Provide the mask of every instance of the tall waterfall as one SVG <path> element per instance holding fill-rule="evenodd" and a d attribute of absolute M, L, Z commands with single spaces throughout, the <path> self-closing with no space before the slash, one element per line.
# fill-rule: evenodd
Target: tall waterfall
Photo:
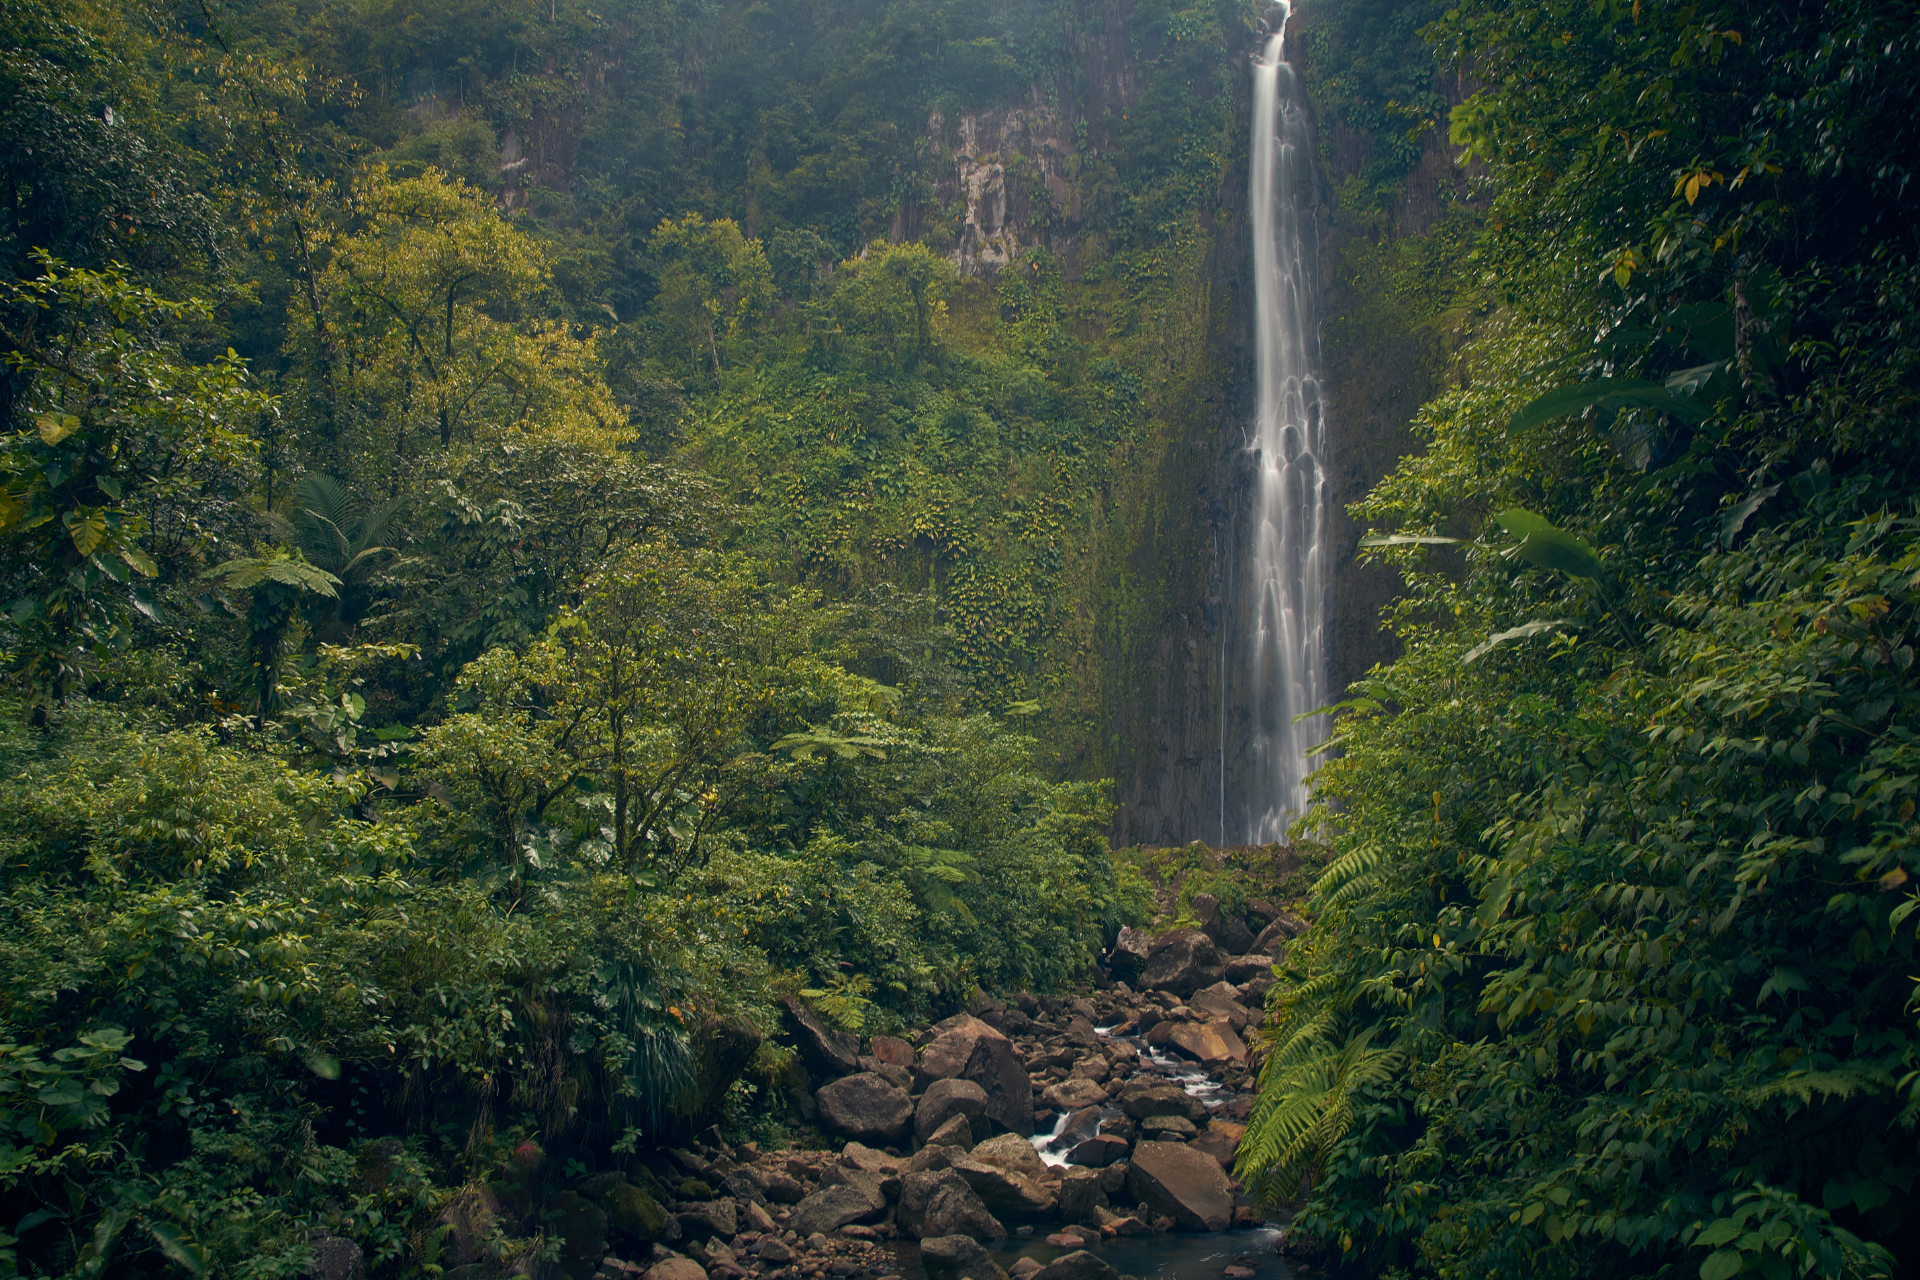
<path fill-rule="evenodd" d="M 1282 0 L 1274 33 L 1255 63 L 1250 209 L 1254 249 L 1258 408 L 1249 443 L 1256 475 L 1247 523 L 1245 607 L 1235 612 L 1250 630 L 1237 645 L 1245 665 L 1234 681 L 1251 704 L 1243 811 L 1251 842 L 1280 841 L 1288 821 L 1306 806 L 1307 751 L 1327 736 L 1326 716 L 1295 724 L 1294 716 L 1327 704 L 1327 627 L 1330 610 L 1332 506 L 1325 407 L 1320 395 L 1320 349 L 1313 308 L 1317 279 L 1317 239 L 1313 221 L 1314 161 L 1309 122 L 1294 74 L 1284 60 L 1285 25 L 1291 7 Z"/>

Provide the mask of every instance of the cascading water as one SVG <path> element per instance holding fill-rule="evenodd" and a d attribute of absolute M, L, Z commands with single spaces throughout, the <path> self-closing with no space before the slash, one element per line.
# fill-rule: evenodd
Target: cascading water
<path fill-rule="evenodd" d="M 1325 408 L 1320 395 L 1319 341 L 1313 310 L 1317 276 L 1312 136 L 1293 72 L 1283 59 L 1288 3 L 1277 4 L 1277 23 L 1254 67 L 1250 208 L 1255 276 L 1257 413 L 1249 443 L 1256 474 L 1247 524 L 1245 602 L 1238 613 L 1248 631 L 1240 640 L 1242 668 L 1235 682 L 1249 705 L 1243 812 L 1247 839 L 1262 843 L 1283 839 L 1287 822 L 1306 806 L 1307 753 L 1327 736 L 1326 716 L 1295 723 L 1294 716 L 1327 704 L 1326 631 L 1330 611 L 1332 507 Z M 1223 798 L 1223 836 L 1229 825 Z"/>

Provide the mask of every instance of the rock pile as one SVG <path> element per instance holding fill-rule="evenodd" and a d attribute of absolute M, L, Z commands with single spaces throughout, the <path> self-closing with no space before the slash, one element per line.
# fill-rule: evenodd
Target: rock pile
<path fill-rule="evenodd" d="M 1217 1231 L 1255 1219 L 1230 1171 L 1252 1102 L 1258 1027 L 1274 961 L 1305 922 L 1257 906 L 1253 918 L 1149 936 L 1128 929 L 1110 958 L 1113 971 L 1132 976 L 1092 996 L 1064 999 L 1020 993 L 1008 1002 L 979 995 L 969 1010 L 905 1040 L 879 1036 L 864 1045 L 824 1025 L 797 1002 L 788 1009 L 788 1028 L 815 1086 L 804 1099 L 821 1129 L 844 1143 L 837 1152 L 728 1147 L 713 1133 L 694 1149 L 675 1150 L 654 1181 L 668 1222 L 634 1262 L 608 1255 L 593 1274 L 601 1280 L 644 1275 L 647 1280 L 879 1280 L 896 1272 L 892 1241 L 917 1240 L 930 1280 L 1009 1280 L 980 1242 L 1041 1233 L 1055 1246 L 1077 1250 L 1101 1238 L 1174 1230 Z M 1011 1280 L 1115 1280 L 1111 1267 L 1082 1250 L 1044 1267 L 1022 1263 Z"/>

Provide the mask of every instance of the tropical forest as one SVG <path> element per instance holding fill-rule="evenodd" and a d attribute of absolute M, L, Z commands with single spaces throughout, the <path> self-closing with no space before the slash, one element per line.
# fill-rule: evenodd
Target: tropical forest
<path fill-rule="evenodd" d="M 286 0 L 282 0 L 0 0 L 0 1208 L 0 1277 L 242 1280 L 1909 1280 L 1920 1275 L 1920 66 L 1920 8 L 1899 0 L 572 0 Z"/>

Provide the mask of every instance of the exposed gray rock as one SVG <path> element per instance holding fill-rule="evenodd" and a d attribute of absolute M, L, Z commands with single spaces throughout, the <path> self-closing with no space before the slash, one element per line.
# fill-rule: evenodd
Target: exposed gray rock
<path fill-rule="evenodd" d="M 904 1132 L 913 1113 L 913 1103 L 907 1093 L 875 1073 L 861 1072 L 833 1082 L 816 1091 L 815 1098 L 822 1120 L 831 1128 L 852 1138 L 887 1140 L 897 1137 Z"/>
<path fill-rule="evenodd" d="M 1002 1280 L 1007 1275 L 991 1258 L 984 1247 L 971 1237 L 963 1235 L 923 1238 L 920 1247 L 922 1261 L 930 1280 L 960 1280 L 963 1276 L 973 1280 Z"/>
<path fill-rule="evenodd" d="M 1149 950 L 1149 960 L 1140 980 L 1144 986 L 1184 997 L 1221 979 L 1223 968 L 1219 954 L 1212 940 L 1199 930 L 1174 930 L 1154 938 Z"/>
<path fill-rule="evenodd" d="M 1206 1106 L 1177 1086 L 1159 1083 L 1141 1082 L 1124 1085 L 1119 1097 L 1119 1103 L 1125 1114 L 1136 1119 L 1159 1114 L 1179 1114 L 1197 1122 L 1206 1116 Z"/>
<path fill-rule="evenodd" d="M 965 1079 L 980 1085 L 988 1098 L 983 1117 L 1007 1131 L 1029 1137 L 1033 1130 L 1033 1102 L 1031 1080 L 1006 1036 L 979 1019 L 963 1013 L 934 1027 L 935 1037 L 923 1050 L 916 1072 L 916 1084 L 926 1089 L 940 1079 Z"/>
<path fill-rule="evenodd" d="M 1072 1223 L 1092 1223 L 1097 1225 L 1096 1211 L 1108 1208 L 1108 1199 L 1102 1188 L 1098 1170 L 1087 1168 L 1070 1168 L 1059 1185 L 1057 1204 L 1058 1215 L 1064 1221 Z"/>
<path fill-rule="evenodd" d="M 949 1147 L 961 1152 L 970 1151 L 973 1145 L 973 1123 L 964 1113 L 956 1113 L 949 1116 L 923 1143 L 923 1148 Z"/>
<path fill-rule="evenodd" d="M 714 1236 L 732 1237 L 738 1230 L 738 1209 L 735 1201 L 730 1198 L 721 1198 L 710 1201 L 688 1203 L 680 1206 L 676 1216 L 682 1230 L 689 1239 L 704 1239 Z"/>
<path fill-rule="evenodd" d="M 1223 970 L 1225 980 L 1236 985 L 1261 977 L 1271 977 L 1271 970 L 1276 961 L 1274 956 L 1254 952 L 1228 960 Z"/>
<path fill-rule="evenodd" d="M 924 1145 L 952 1115 L 961 1114 L 970 1120 L 985 1115 L 988 1103 L 986 1091 L 980 1084 L 968 1079 L 948 1078 L 931 1081 L 920 1098 L 914 1116 L 915 1133 Z"/>
<path fill-rule="evenodd" d="M 903 1229 L 919 1238 L 964 1234 L 979 1239 L 1000 1239 L 1006 1236 L 1006 1229 L 986 1208 L 958 1172 L 949 1168 L 909 1174 L 904 1178 L 896 1221 Z"/>
<path fill-rule="evenodd" d="M 1062 1256 L 1035 1273 L 1032 1280 L 1119 1280 L 1119 1274 L 1113 1267 L 1091 1252 L 1083 1249 Z"/>
<path fill-rule="evenodd" d="M 1049 1186 L 1019 1173 L 963 1157 L 955 1160 L 952 1167 L 978 1196 L 986 1209 L 997 1216 L 1027 1218 L 1050 1214 L 1054 1207 L 1055 1194 Z"/>
<path fill-rule="evenodd" d="M 1150 1209 L 1172 1219 L 1177 1227 L 1192 1230 L 1219 1231 L 1232 1226 L 1234 1205 L 1233 1194 L 1223 1169 L 1212 1156 L 1182 1144 L 1144 1141 L 1135 1148 L 1129 1165 L 1128 1184 L 1138 1202 Z"/>
<path fill-rule="evenodd" d="M 1007 1133 L 975 1145 L 970 1157 L 975 1161 L 1019 1174 L 1037 1181 L 1045 1177 L 1046 1166 L 1030 1141 Z"/>
<path fill-rule="evenodd" d="M 306 1273 L 315 1280 L 360 1280 L 364 1273 L 364 1258 L 360 1246 L 345 1237 L 321 1236 L 312 1241 L 313 1256 Z"/>
<path fill-rule="evenodd" d="M 1107 958 L 1109 972 L 1124 982 L 1138 985 L 1139 978 L 1147 967 L 1150 939 L 1148 933 L 1127 925 L 1121 931 Z"/>
<path fill-rule="evenodd" d="M 1058 1110 L 1070 1112 L 1101 1105 L 1108 1099 L 1107 1090 L 1097 1082 L 1087 1077 L 1076 1075 L 1048 1087 L 1040 1097 L 1044 1103 Z"/>
<path fill-rule="evenodd" d="M 856 1185 L 849 1181 L 844 1181 L 823 1188 L 804 1198 L 795 1208 L 787 1226 L 801 1236 L 836 1231 L 842 1226 L 869 1218 L 876 1218 L 885 1212 L 886 1200 L 878 1189 Z"/>
<path fill-rule="evenodd" d="M 817 1077 L 830 1079 L 858 1072 L 858 1042 L 851 1037 L 829 1028 L 796 998 L 790 997 L 785 1001 L 786 1021 L 805 1066 Z"/>

